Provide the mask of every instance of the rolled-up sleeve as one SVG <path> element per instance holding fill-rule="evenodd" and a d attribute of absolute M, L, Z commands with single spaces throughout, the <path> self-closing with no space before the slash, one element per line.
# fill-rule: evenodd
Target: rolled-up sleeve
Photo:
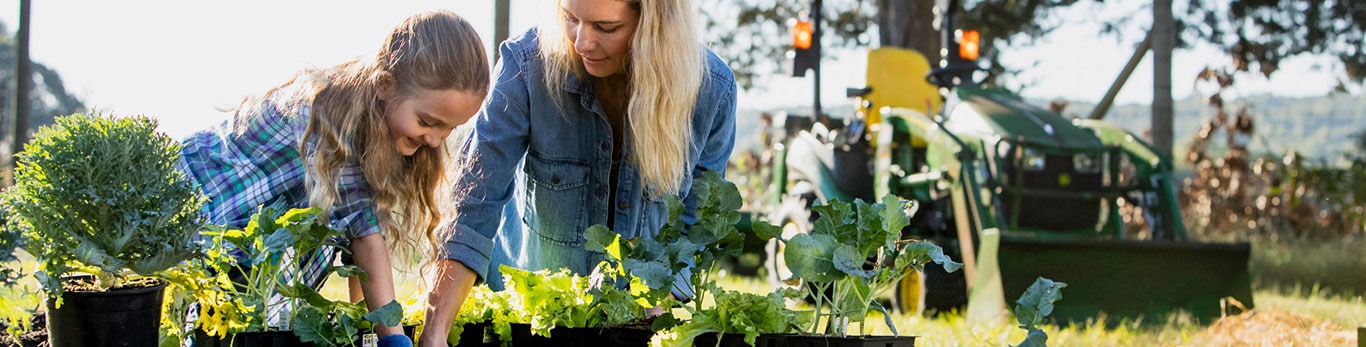
<path fill-rule="evenodd" d="M 522 66 L 523 55 L 505 43 L 499 48 L 502 59 L 495 69 L 496 83 L 489 97 L 476 117 L 473 130 L 460 151 L 461 163 L 455 188 L 455 215 L 443 229 L 447 233 L 441 253 L 442 258 L 458 261 L 476 272 L 482 281 L 489 266 L 494 237 L 498 231 L 502 210 L 512 196 L 516 166 L 526 152 L 529 129 L 529 90 Z"/>

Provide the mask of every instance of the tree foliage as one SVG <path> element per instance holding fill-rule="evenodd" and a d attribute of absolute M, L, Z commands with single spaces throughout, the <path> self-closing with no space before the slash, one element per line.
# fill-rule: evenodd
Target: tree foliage
<path fill-rule="evenodd" d="M 59 74 L 53 69 L 41 63 L 32 62 L 33 88 L 29 96 L 31 106 L 28 123 L 31 130 L 54 123 L 54 118 L 83 111 L 85 106 L 79 98 L 67 91 Z M 0 92 L 0 121 L 0 138 L 8 139 L 13 136 L 14 98 L 13 84 L 16 60 L 16 40 L 8 35 L 0 35 Z M 0 32 L 10 33 L 9 28 L 0 21 Z M 8 144 L 0 147 L 8 149 Z"/>
<path fill-rule="evenodd" d="M 1203 0 L 1192 2 L 1184 15 L 1181 34 L 1183 40 L 1203 40 L 1223 48 L 1232 56 L 1235 68 L 1241 71 L 1254 70 L 1268 76 L 1279 69 L 1279 63 L 1290 57 L 1303 54 L 1323 54 L 1335 56 L 1341 62 L 1350 81 L 1360 84 L 1366 77 L 1366 53 L 1363 49 L 1363 27 L 1366 23 L 1366 2 L 1351 0 Z"/>
<path fill-rule="evenodd" d="M 755 86 L 755 77 L 780 72 L 787 68 L 786 52 L 792 49 L 788 20 L 805 17 L 809 9 L 809 1 L 771 1 L 751 0 L 737 1 L 707 0 L 702 2 L 708 39 L 714 51 L 730 64 L 742 86 L 747 89 Z M 875 42 L 883 46 L 910 47 L 923 52 L 937 52 L 942 39 L 932 26 L 935 0 L 825 0 L 823 4 L 823 45 L 828 48 L 868 46 Z M 1075 4 L 1080 0 L 981 0 L 963 2 L 963 8 L 956 17 L 959 27 L 971 27 L 982 33 L 981 57 L 996 71 L 1005 71 L 999 60 L 1000 52 L 992 48 L 998 40 L 1006 44 L 1019 37 L 1040 37 L 1062 25 L 1062 20 L 1051 15 L 1050 10 Z M 926 54 L 933 62 L 937 54 Z"/>
<path fill-rule="evenodd" d="M 701 0 L 698 5 L 705 9 L 703 18 L 706 29 L 705 38 L 717 54 L 731 66 L 742 88 L 748 89 L 753 87 L 756 78 L 781 71 L 786 65 L 786 52 L 792 49 L 789 20 L 806 17 L 809 5 L 804 1 L 726 0 Z M 837 11 L 827 10 L 828 15 L 822 25 L 826 28 L 826 38 L 823 42 L 829 47 L 849 47 L 868 44 L 867 30 L 872 23 L 875 14 L 863 0 L 832 0 L 825 3 L 827 7 L 841 9 Z"/>
<path fill-rule="evenodd" d="M 1235 68 L 1244 71 L 1255 70 L 1267 75 L 1277 70 L 1281 61 L 1300 54 L 1323 54 L 1337 56 L 1351 82 L 1360 83 L 1366 78 L 1366 54 L 1363 50 L 1363 25 L 1366 21 L 1366 2 L 1347 0 L 1197 0 L 1189 3 L 1183 13 L 1177 13 L 1178 47 L 1189 47 L 1200 42 L 1207 42 L 1222 48 L 1233 57 Z M 811 1 L 703 0 L 707 38 L 716 52 L 729 63 L 742 87 L 748 89 L 757 85 L 755 77 L 782 72 L 791 64 L 785 53 L 792 49 L 787 20 L 806 17 Z M 937 52 L 942 40 L 933 25 L 935 0 L 824 0 L 824 46 L 828 48 L 880 45 L 907 47 L 923 52 Z M 1001 63 L 1001 57 L 1009 53 L 997 49 L 1044 36 L 1068 22 L 1076 22 L 1080 18 L 1063 18 L 1057 10 L 1088 1 L 1078 0 L 960 0 L 962 8 L 955 15 L 956 27 L 977 29 L 981 35 L 981 61 L 994 75 L 1013 72 Z M 1117 34 L 1132 28 L 1146 29 L 1152 12 L 1139 10 L 1137 15 L 1099 19 L 1102 34 Z M 937 54 L 925 54 L 934 62 Z M 1152 9 L 1149 1 L 1142 9 Z"/>

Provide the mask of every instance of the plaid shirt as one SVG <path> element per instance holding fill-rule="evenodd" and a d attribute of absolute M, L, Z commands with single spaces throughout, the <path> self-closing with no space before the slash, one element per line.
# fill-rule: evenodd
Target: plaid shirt
<path fill-rule="evenodd" d="M 309 203 L 305 180 L 308 163 L 300 152 L 299 145 L 308 122 L 310 106 L 300 87 L 274 92 L 253 108 L 244 108 L 234 118 L 214 129 L 197 133 L 183 140 L 181 169 L 193 179 L 211 200 L 203 208 L 211 223 L 236 228 L 245 227 L 260 205 L 283 209 L 308 207 Z M 346 231 L 347 236 L 352 239 L 380 232 L 369 188 L 359 165 L 354 162 L 342 168 L 337 177 L 338 197 L 328 216 L 332 227 Z"/>
<path fill-rule="evenodd" d="M 308 123 L 311 99 L 306 95 L 308 82 L 298 82 L 253 102 L 255 107 L 241 109 L 232 119 L 213 129 L 194 134 L 184 139 L 178 169 L 190 176 L 210 199 L 203 210 L 211 223 L 233 228 L 243 228 L 262 205 L 280 209 L 309 207 L 306 179 L 308 161 L 298 148 Z M 352 239 L 380 232 L 369 189 L 358 162 L 342 167 L 337 177 L 338 198 L 330 210 L 328 218 L 331 228 L 343 230 Z M 326 270 L 340 250 L 330 247 L 324 247 L 303 261 L 302 277 L 299 281 L 317 289 L 326 281 Z M 277 293 L 268 302 L 267 326 L 289 329 L 288 317 L 295 304 Z M 293 281 L 292 273 L 286 273 L 285 281 Z M 286 256 L 295 257 L 291 249 Z"/>

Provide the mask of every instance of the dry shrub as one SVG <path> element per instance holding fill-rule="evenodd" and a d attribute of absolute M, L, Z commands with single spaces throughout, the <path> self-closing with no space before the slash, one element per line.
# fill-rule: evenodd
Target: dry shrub
<path fill-rule="evenodd" d="M 1318 319 L 1308 316 L 1278 309 L 1256 309 L 1239 314 L 1223 317 L 1210 326 L 1193 337 L 1191 346 L 1357 346 L 1356 332 L 1332 322 Z"/>

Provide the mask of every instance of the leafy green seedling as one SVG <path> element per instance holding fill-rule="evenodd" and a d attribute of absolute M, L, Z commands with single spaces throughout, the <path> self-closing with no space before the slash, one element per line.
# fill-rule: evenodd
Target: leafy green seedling
<path fill-rule="evenodd" d="M 843 336 L 847 335 L 847 325 L 852 322 L 862 325 L 870 310 L 881 311 L 885 317 L 890 317 L 886 308 L 875 300 L 910 270 L 922 271 L 925 263 L 936 262 L 949 272 L 957 271 L 962 265 L 945 255 L 939 246 L 923 241 L 904 241 L 900 239 L 902 229 L 909 225 L 908 202 L 887 194 L 880 203 L 869 204 L 857 199 L 853 204 L 833 199 L 830 204 L 811 208 L 819 215 L 810 234 L 798 234 L 787 240 L 783 254 L 784 260 L 795 278 L 800 279 L 816 307 L 817 317 L 809 326 L 809 331 L 816 334 L 821 322 L 828 328 L 822 333 Z M 758 236 L 777 236 L 778 228 L 763 222 L 756 222 L 754 228 Z M 896 330 L 889 318 L 885 321 L 895 335 Z"/>
<path fill-rule="evenodd" d="M 1054 303 L 1062 299 L 1061 289 L 1066 287 L 1066 283 L 1053 281 L 1047 278 L 1039 277 L 1022 295 L 1016 302 L 1015 315 L 1020 327 L 1028 331 L 1027 337 L 1016 347 L 1045 347 L 1047 343 L 1047 336 L 1045 332 L 1038 328 L 1053 311 Z"/>
<path fill-rule="evenodd" d="M 263 208 L 253 215 L 244 229 L 212 228 L 204 233 L 208 238 L 203 257 L 174 273 L 172 281 L 183 289 L 179 295 L 187 295 L 200 306 L 195 327 L 204 331 L 210 336 L 227 337 L 237 333 L 275 330 L 267 320 L 267 313 L 280 306 L 299 307 L 290 311 L 287 320 L 296 335 L 306 342 L 332 346 L 349 346 L 356 344 L 360 332 L 372 330 L 376 323 L 396 327 L 402 318 L 402 307 L 394 300 L 378 310 L 368 313 L 365 305 L 327 299 L 307 284 L 299 282 L 304 276 L 306 255 L 314 254 L 324 247 L 334 247 L 348 251 L 340 242 L 343 232 L 325 226 L 319 208 L 293 209 L 282 212 L 269 208 Z M 357 266 L 328 266 L 323 276 L 334 274 L 344 277 L 364 276 L 364 271 Z M 272 300 L 277 292 L 288 300 Z"/>

